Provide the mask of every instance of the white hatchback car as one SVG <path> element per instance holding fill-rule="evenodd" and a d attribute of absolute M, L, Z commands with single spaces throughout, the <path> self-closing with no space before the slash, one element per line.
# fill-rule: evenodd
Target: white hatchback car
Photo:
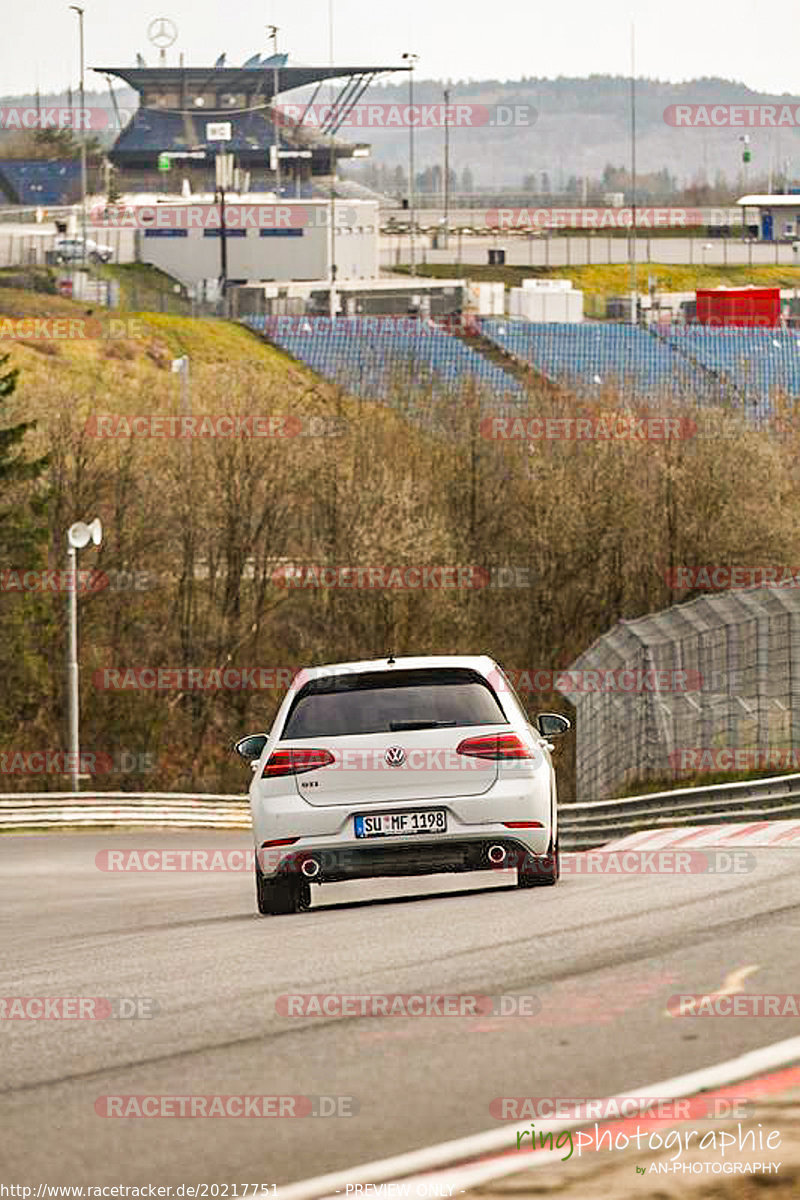
<path fill-rule="evenodd" d="M 300 671 L 288 691 L 268 734 L 253 734 L 237 742 L 236 750 L 253 768 L 250 796 L 256 852 L 256 890 L 259 913 L 292 913 L 310 906 L 310 884 L 383 876 L 407 876 L 516 866 L 519 886 L 553 885 L 559 877 L 556 783 L 549 738 L 565 733 L 571 725 L 561 714 L 541 713 L 532 726 L 502 669 L 488 657 L 443 656 L 403 658 L 330 665 Z"/>

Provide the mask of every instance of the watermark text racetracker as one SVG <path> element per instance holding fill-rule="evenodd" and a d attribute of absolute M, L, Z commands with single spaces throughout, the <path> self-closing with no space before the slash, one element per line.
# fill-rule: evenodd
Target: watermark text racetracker
<path fill-rule="evenodd" d="M 145 413 L 141 414 L 94 414 L 88 418 L 84 430 L 87 436 L 104 439 L 142 438 L 163 439 L 232 439 L 239 438 L 283 440 L 301 437 L 342 437 L 348 432 L 348 423 L 344 418 L 321 416 L 300 417 L 293 414 L 161 414 Z"/>
<path fill-rule="evenodd" d="M 351 1095 L 268 1095 L 218 1094 L 201 1095 L 191 1094 L 107 1094 L 97 1098 L 94 1107 L 97 1116 L 109 1118 L 180 1119 L 237 1118 L 254 1118 L 265 1119 L 329 1117 L 353 1117 L 358 1114 L 360 1106 L 358 1099 Z"/>
<path fill-rule="evenodd" d="M 434 128 L 529 127 L 535 125 L 538 115 L 536 108 L 528 104 L 508 105 L 490 105 L 467 103 L 440 104 L 368 103 L 338 106 L 334 104 L 299 104 L 283 103 L 275 107 L 279 124 L 292 127 L 300 123 L 305 127 L 321 129 L 334 125 L 339 128 L 380 128 L 393 129 L 414 127 L 421 130 Z"/>
<path fill-rule="evenodd" d="M 28 751 L 18 750 L 0 750 L 0 775 L 69 775 L 76 769 L 80 775 L 93 776 L 107 774 L 154 773 L 160 766 L 155 753 L 124 750 L 118 747 L 108 752 L 82 749 L 79 753 L 53 749 Z"/>
<path fill-rule="evenodd" d="M 80 341 L 90 339 L 140 339 L 148 336 L 145 324 L 140 318 L 52 317 L 22 317 L 0 316 L 0 341 Z"/>
<path fill-rule="evenodd" d="M 252 874 L 256 859 L 262 870 L 301 870 L 303 862 L 313 855 L 309 849 L 298 850 L 292 848 L 297 839 L 290 837 L 262 847 L 256 852 L 253 848 L 183 848 L 179 849 L 135 848 L 109 848 L 96 852 L 95 863 L 97 869 L 106 872 L 156 873 L 195 872 L 231 872 Z M 561 875 L 694 874 L 744 874 L 755 870 L 756 858 L 752 852 L 741 849 L 710 849 L 706 850 L 657 850 L 595 851 L 561 854 Z M 527 872 L 535 874 L 537 859 L 529 861 L 527 853 L 510 848 L 502 863 L 493 869 L 503 871 L 524 866 Z M 313 852 L 324 872 L 347 862 L 347 852 L 331 849 Z"/>
<path fill-rule="evenodd" d="M 659 208 L 638 207 L 634 210 L 630 208 L 497 208 L 487 210 L 484 216 L 485 227 L 509 231 L 542 228 L 546 229 L 629 230 L 635 225 L 637 229 L 668 228 L 686 228 L 705 224 L 702 209 L 678 208 Z"/>
<path fill-rule="evenodd" d="M 295 589 L 393 590 L 414 592 L 428 590 L 434 591 L 527 588 L 534 585 L 533 572 L 528 566 L 504 564 L 489 567 L 472 564 L 383 564 L 367 565 L 311 563 L 286 563 L 274 568 L 270 580 L 276 586 Z"/>
<path fill-rule="evenodd" d="M 631 1095 L 620 1095 L 601 1099 L 546 1096 L 499 1097 L 492 1100 L 489 1106 L 490 1115 L 496 1120 L 506 1121 L 533 1120 L 572 1120 L 579 1122 L 650 1117 L 662 1121 L 683 1121 L 691 1119 L 743 1119 L 752 1115 L 755 1107 L 753 1101 L 746 1097 L 702 1095 L 680 1099 Z"/>
<path fill-rule="evenodd" d="M 486 440 L 535 442 L 586 441 L 625 442 L 660 442 L 693 438 L 697 432 L 697 423 L 691 418 L 608 412 L 595 415 L 560 417 L 524 417 L 517 414 L 499 411 L 481 419 L 479 426 L 481 436 Z"/>
<path fill-rule="evenodd" d="M 7 568 L 0 571 L 0 592 L 15 593 L 62 593 L 74 591 L 91 594 L 107 590 L 114 592 L 142 592 L 160 584 L 158 578 L 146 570 L 127 571 L 114 569 L 103 571 L 91 569 L 78 569 L 73 576 L 72 570 L 63 569 L 23 570 Z"/>
<path fill-rule="evenodd" d="M 679 128 L 775 128 L 800 126 L 800 106 L 793 104 L 711 104 L 701 103 L 697 104 L 673 104 L 664 109 L 663 118 L 666 124 Z"/>
<path fill-rule="evenodd" d="M 275 1000 L 276 1015 L 290 1017 L 461 1017 L 490 1016 L 501 1017 L 538 1015 L 542 1007 L 539 998 L 533 995 L 490 995 L 422 993 L 407 994 L 393 993 L 367 994 L 309 994 L 298 993 L 279 995 Z"/>
<path fill-rule="evenodd" d="M 98 1020 L 121 1019 L 150 1019 L 159 1013 L 159 1002 L 152 997 L 31 996 L 25 997 L 0 997 L 0 1022 L 12 1020 Z"/>

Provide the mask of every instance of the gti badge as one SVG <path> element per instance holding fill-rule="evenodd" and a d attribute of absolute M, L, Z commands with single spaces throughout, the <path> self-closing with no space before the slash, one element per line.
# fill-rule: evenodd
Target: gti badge
<path fill-rule="evenodd" d="M 385 762 L 391 767 L 399 767 L 403 765 L 406 759 L 406 754 L 404 749 L 398 746 L 394 746 L 387 749 L 385 753 Z"/>

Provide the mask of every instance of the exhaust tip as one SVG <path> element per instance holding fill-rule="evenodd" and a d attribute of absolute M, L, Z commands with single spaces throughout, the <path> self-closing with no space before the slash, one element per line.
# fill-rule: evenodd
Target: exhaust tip
<path fill-rule="evenodd" d="M 501 845 L 492 845 L 488 851 L 488 855 L 489 861 L 495 865 L 502 863 L 506 857 L 506 849 Z"/>
<path fill-rule="evenodd" d="M 305 858 L 301 865 L 301 873 L 307 878 L 314 878 L 320 873 L 320 865 L 317 859 L 313 858 Z"/>

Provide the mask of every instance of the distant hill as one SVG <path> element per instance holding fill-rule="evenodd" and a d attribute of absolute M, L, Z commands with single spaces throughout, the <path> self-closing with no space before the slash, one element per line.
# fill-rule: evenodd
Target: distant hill
<path fill-rule="evenodd" d="M 521 188 L 525 176 L 547 174 L 546 186 L 555 193 L 565 191 L 571 178 L 599 179 L 608 165 L 628 168 L 630 161 L 630 79 L 601 75 L 582 78 L 450 81 L 452 103 L 526 108 L 535 120 L 528 126 L 453 128 L 451 132 L 451 164 L 459 178 L 468 167 L 477 187 Z M 644 79 L 636 82 L 637 132 L 637 176 L 665 171 L 677 189 L 724 176 L 734 189 L 766 179 L 771 169 L 775 185 L 800 176 L 800 131 L 796 128 L 675 128 L 665 122 L 664 111 L 674 104 L 772 104 L 796 108 L 800 125 L 800 96 L 757 93 L 740 82 L 707 77 L 678 84 Z M 348 140 L 368 142 L 373 148 L 372 163 L 389 168 L 408 166 L 408 129 L 370 126 L 342 129 Z M 442 163 L 443 129 L 420 129 L 415 136 L 418 170 Z M 406 104 L 408 97 L 408 81 L 373 84 L 363 103 Z M 416 79 L 415 103 L 441 104 L 444 82 Z M 740 134 L 749 133 L 752 156 L 748 180 L 742 174 Z M 120 107 L 130 113 L 136 105 L 135 93 L 121 88 L 116 94 Z M 111 108 L 108 92 L 86 93 L 87 105 Z M 0 105 L 35 104 L 33 95 L 0 98 Z M 41 97 L 42 105 L 66 104 L 66 95 Z M 309 93 L 292 92 L 284 100 L 306 99 Z"/>

